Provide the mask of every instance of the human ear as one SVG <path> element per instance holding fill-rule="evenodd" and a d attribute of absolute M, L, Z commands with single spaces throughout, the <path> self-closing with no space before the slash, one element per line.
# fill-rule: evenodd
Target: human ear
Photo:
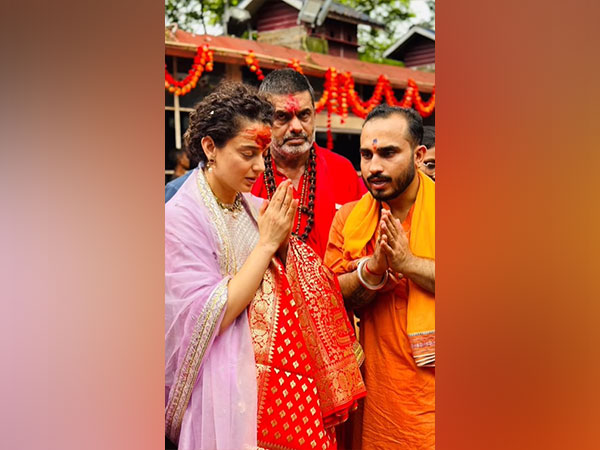
<path fill-rule="evenodd" d="M 215 160 L 216 146 L 213 140 L 210 136 L 204 136 L 201 140 L 202 149 L 208 160 Z"/>
<path fill-rule="evenodd" d="M 417 167 L 421 165 L 423 163 L 427 148 L 423 145 L 421 145 L 416 148 L 414 152 L 414 156 L 415 160 L 414 161 Z"/>

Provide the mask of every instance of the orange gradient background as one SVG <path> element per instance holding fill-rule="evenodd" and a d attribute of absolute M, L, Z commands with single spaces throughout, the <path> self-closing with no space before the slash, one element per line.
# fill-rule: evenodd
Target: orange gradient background
<path fill-rule="evenodd" d="M 599 252 L 598 167 L 598 107 L 600 88 L 597 83 L 598 62 L 597 55 L 599 5 L 591 2 L 459 2 L 437 2 L 436 19 L 437 246 L 436 301 L 438 355 L 436 400 L 437 446 L 441 449 L 568 449 L 599 448 L 598 422 L 600 409 L 599 368 L 595 346 L 600 340 L 598 321 L 600 300 L 594 257 Z"/>
<path fill-rule="evenodd" d="M 600 370 L 597 359 L 599 300 L 597 256 L 600 252 L 598 197 L 598 153 L 600 88 L 598 84 L 598 5 L 594 2 L 488 2 L 472 1 L 437 2 L 436 27 L 437 221 L 437 313 L 438 337 L 437 398 L 437 448 L 444 449 L 599 449 L 598 427 Z M 10 4 L 2 11 L 3 57 L 1 114 L 3 218 L 1 226 L 3 306 L 0 340 L 3 352 L 2 391 L 2 448 L 71 449 L 163 449 L 164 155 L 163 132 L 164 3 L 119 2 Z"/>

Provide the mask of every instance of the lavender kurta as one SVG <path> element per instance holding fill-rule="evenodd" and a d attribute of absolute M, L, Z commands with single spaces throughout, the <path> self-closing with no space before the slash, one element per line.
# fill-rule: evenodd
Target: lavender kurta
<path fill-rule="evenodd" d="M 256 448 L 256 424 L 257 402 L 256 367 L 247 314 L 243 313 L 219 336 L 218 332 L 227 299 L 227 283 L 242 265 L 258 238 L 258 230 L 252 214 L 256 214 L 258 199 L 244 195 L 244 210 L 233 217 L 218 206 L 202 172 L 196 169 L 165 207 L 165 320 L 166 338 L 165 353 L 166 435 L 179 444 L 179 450 Z"/>

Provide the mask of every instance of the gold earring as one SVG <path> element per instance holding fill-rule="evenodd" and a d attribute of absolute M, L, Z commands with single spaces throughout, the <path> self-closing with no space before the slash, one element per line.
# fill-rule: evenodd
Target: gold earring
<path fill-rule="evenodd" d="M 208 171 L 211 172 L 212 172 L 212 170 L 214 163 L 214 159 L 209 159 L 207 163 Z"/>

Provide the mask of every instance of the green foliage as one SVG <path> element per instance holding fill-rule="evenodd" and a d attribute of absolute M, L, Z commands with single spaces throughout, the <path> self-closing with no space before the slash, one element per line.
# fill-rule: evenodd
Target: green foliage
<path fill-rule="evenodd" d="M 433 30 L 435 29 L 435 0 L 426 0 L 426 3 L 428 7 L 430 12 L 430 16 L 429 20 L 425 21 L 422 22 L 418 24 L 419 26 Z"/>
<path fill-rule="evenodd" d="M 226 7 L 235 7 L 241 0 L 165 0 L 165 24 L 177 24 L 180 29 L 191 32 L 198 29 L 198 25 L 202 25 L 205 33 L 208 25 L 217 25 L 222 23 L 224 13 Z"/>
<path fill-rule="evenodd" d="M 363 53 L 359 55 L 359 59 L 362 61 L 368 62 L 388 65 L 401 67 L 405 67 L 405 64 L 403 62 L 387 58 L 375 57 L 370 54 Z"/>
<path fill-rule="evenodd" d="M 248 30 L 247 30 L 243 32 L 243 33 L 240 37 L 241 39 L 252 40 L 256 41 L 258 37 L 258 35 L 257 31 L 252 30 L 251 35 Z"/>
<path fill-rule="evenodd" d="M 373 19 L 384 24 L 384 30 L 368 26 L 359 25 L 358 29 L 359 53 L 362 60 L 383 63 L 383 52 L 398 39 L 404 30 L 398 25 L 415 16 L 410 11 L 410 0 L 335 0 L 340 3 L 353 8 L 368 15 Z M 172 24 L 177 23 L 180 29 L 197 33 L 201 24 L 203 32 L 206 32 L 207 26 L 221 25 L 226 7 L 236 6 L 242 0 L 165 0 L 165 24 Z M 426 0 L 432 14 L 431 19 L 422 25 L 429 28 L 434 28 L 435 0 Z"/>
<path fill-rule="evenodd" d="M 328 44 L 327 40 L 321 38 L 313 37 L 307 37 L 309 36 L 303 38 L 303 47 L 308 51 L 316 53 L 328 54 Z"/>

